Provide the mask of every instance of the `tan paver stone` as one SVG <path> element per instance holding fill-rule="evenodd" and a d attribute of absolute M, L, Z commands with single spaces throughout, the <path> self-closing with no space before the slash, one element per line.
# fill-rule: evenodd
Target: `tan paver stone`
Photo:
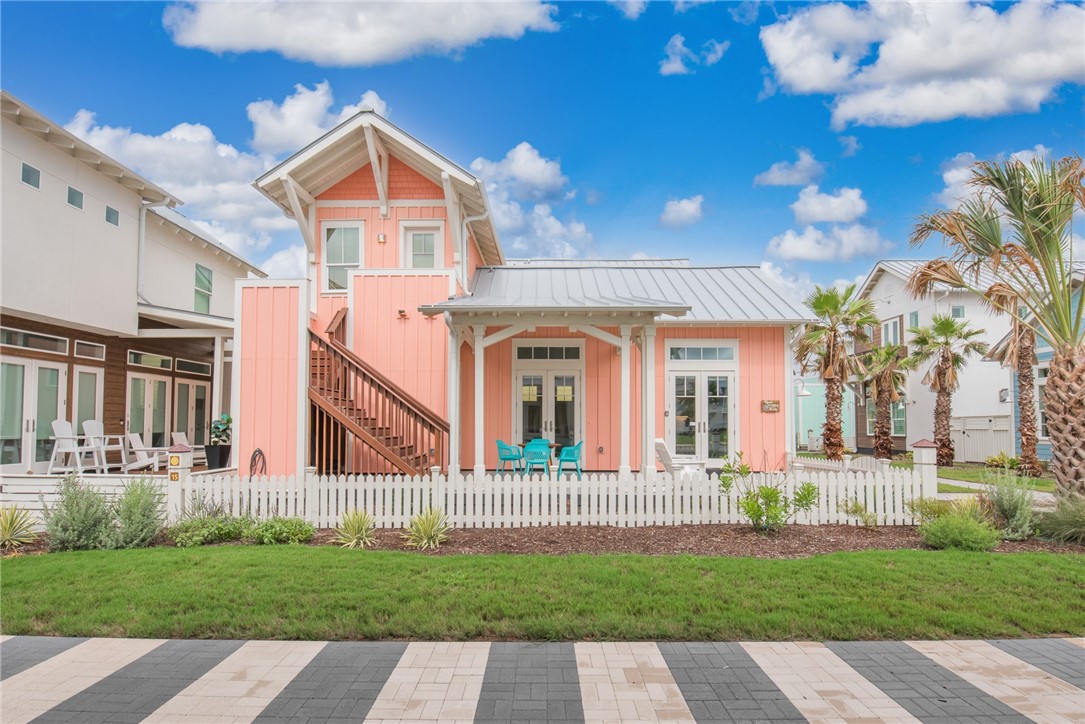
<path fill-rule="evenodd" d="M 641 722 L 690 722 L 694 720 L 656 644 L 648 642 L 624 643 L 576 643 L 575 651 L 586 723 Z"/>
<path fill-rule="evenodd" d="M 201 722 L 252 722 L 325 646 L 324 642 L 253 641 L 245 644 L 146 718 L 144 722 L 151 724 L 184 721 Z"/>
<path fill-rule="evenodd" d="M 1068 638 L 1064 640 L 1081 647 L 1085 649 L 1085 638 Z"/>
<path fill-rule="evenodd" d="M 984 641 L 920 641 L 907 644 L 978 688 L 1032 719 L 1056 724 L 1085 721 L 1085 691 L 1019 659 Z"/>
<path fill-rule="evenodd" d="M 821 643 L 804 642 L 800 643 L 745 643 L 741 645 L 803 715 L 813 722 L 918 722 L 915 718 Z"/>
<path fill-rule="evenodd" d="M 162 639 L 92 639 L 75 646 L 0 683 L 0 720 L 7 724 L 19 724 L 30 721 L 165 643 Z"/>
<path fill-rule="evenodd" d="M 369 724 L 389 724 L 409 721 L 415 723 L 473 721 L 482 687 L 489 651 L 489 642 L 416 642 L 409 645 L 372 706 L 365 721 Z"/>

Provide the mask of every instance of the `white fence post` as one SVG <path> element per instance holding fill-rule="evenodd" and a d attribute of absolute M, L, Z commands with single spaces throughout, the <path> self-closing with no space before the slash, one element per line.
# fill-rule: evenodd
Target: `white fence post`
<path fill-rule="evenodd" d="M 935 498 L 937 494 L 937 446 L 931 441 L 924 439 L 913 444 L 913 467 L 919 473 L 921 484 L 921 495 L 925 498 Z"/>

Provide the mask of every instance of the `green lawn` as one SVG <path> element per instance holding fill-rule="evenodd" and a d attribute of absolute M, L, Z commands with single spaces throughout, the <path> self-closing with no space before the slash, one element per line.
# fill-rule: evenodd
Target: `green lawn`
<path fill-rule="evenodd" d="M 939 482 L 937 490 L 938 493 L 961 493 L 974 494 L 981 492 L 972 488 Z"/>
<path fill-rule="evenodd" d="M 976 464 L 959 463 L 951 467 L 938 467 L 938 474 L 940 478 L 970 482 L 981 483 L 987 482 L 985 475 L 992 475 L 993 471 L 985 466 Z M 1055 482 L 1053 477 L 1049 474 L 1038 478 L 1025 478 L 1028 482 L 1031 489 L 1042 492 L 1055 492 Z"/>
<path fill-rule="evenodd" d="M 366 552 L 298 546 L 227 546 L 197 549 L 154 548 L 145 550 L 38 555 L 4 560 L 0 602 L 3 634 L 185 638 L 338 639 L 721 640 L 986 638 L 1085 634 L 1085 555 L 964 553 L 905 550 L 844 553 L 790 560 L 677 556 L 428 556 L 414 553 Z"/>

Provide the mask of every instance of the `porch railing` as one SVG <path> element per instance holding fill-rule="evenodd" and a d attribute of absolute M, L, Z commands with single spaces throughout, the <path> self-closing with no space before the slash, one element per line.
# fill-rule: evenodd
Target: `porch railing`
<path fill-rule="evenodd" d="M 309 462 L 322 474 L 335 474 L 393 472 L 419 474 L 434 466 L 444 466 L 448 447 L 449 423 L 337 341 L 329 325 L 329 340 L 310 331 L 310 377 L 309 396 L 312 404 Z"/>

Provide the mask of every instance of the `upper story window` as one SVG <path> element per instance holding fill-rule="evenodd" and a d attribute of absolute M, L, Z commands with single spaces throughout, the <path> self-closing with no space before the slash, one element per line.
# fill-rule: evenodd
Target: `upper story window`
<path fill-rule="evenodd" d="M 919 326 L 919 311 L 912 311 L 909 315 L 909 328 L 915 328 Z"/>
<path fill-rule="evenodd" d="M 3 327 L 0 330 L 0 344 L 45 352 L 67 355 L 69 348 L 69 339 L 41 333 L 30 332 L 13 328 Z"/>
<path fill-rule="evenodd" d="M 210 309 L 212 292 L 212 270 L 196 263 L 195 270 L 194 311 L 202 313 L 210 313 Z"/>
<path fill-rule="evenodd" d="M 965 316 L 965 305 L 951 305 L 951 317 L 954 319 L 963 319 Z"/>
<path fill-rule="evenodd" d="M 105 345 L 80 340 L 76 340 L 74 344 L 74 355 L 77 357 L 105 361 L 106 349 Z"/>
<path fill-rule="evenodd" d="M 1035 381 L 1035 397 L 1037 408 L 1037 430 L 1039 438 L 1045 439 L 1049 439 L 1048 424 L 1046 416 L 1044 401 L 1045 388 L 1049 373 L 1049 367 L 1045 366 L 1036 368 Z"/>
<path fill-rule="evenodd" d="M 332 292 L 347 291 L 348 271 L 361 267 L 363 224 L 360 220 L 347 222 L 324 222 L 322 259 L 325 272 L 324 290 Z"/>
<path fill-rule="evenodd" d="M 906 432 L 906 409 L 904 400 L 899 400 L 891 405 L 891 436 L 898 437 L 905 436 Z M 873 436 L 875 433 L 877 410 L 876 402 L 868 396 L 866 408 L 866 427 L 868 436 Z"/>
<path fill-rule="evenodd" d="M 403 267 L 417 269 L 431 269 L 444 267 L 444 228 L 440 223 L 428 222 L 404 222 L 401 226 L 401 237 L 403 241 Z"/>
<path fill-rule="evenodd" d="M 900 319 L 894 319 L 882 323 L 881 328 L 881 346 L 899 345 L 901 343 L 900 324 Z"/>
<path fill-rule="evenodd" d="M 67 203 L 75 208 L 82 210 L 84 203 L 84 193 L 73 187 L 69 186 L 67 193 Z"/>
<path fill-rule="evenodd" d="M 41 173 L 38 169 L 26 163 L 22 163 L 21 178 L 23 183 L 36 189 L 40 189 Z"/>
<path fill-rule="evenodd" d="M 115 226 L 119 226 L 119 210 L 107 205 L 105 208 L 105 219 L 107 223 Z"/>

